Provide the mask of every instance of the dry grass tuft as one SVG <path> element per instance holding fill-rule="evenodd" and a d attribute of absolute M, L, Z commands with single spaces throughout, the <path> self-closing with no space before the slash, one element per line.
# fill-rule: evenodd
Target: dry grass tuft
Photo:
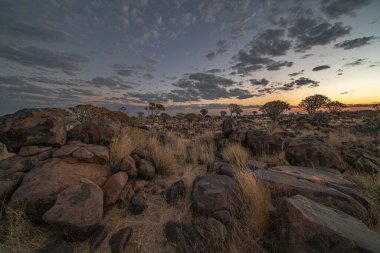
<path fill-rule="evenodd" d="M 249 158 L 249 154 L 248 150 L 237 143 L 232 143 L 227 147 L 223 150 L 222 155 L 223 159 L 229 163 L 233 166 L 238 168 L 242 168 L 246 166 Z"/>
<path fill-rule="evenodd" d="M 156 172 L 159 174 L 163 174 L 165 175 L 173 173 L 174 171 L 177 167 L 177 159 L 176 161 L 174 152 L 170 146 L 171 145 L 165 145 L 160 143 L 156 138 L 151 137 L 147 139 L 146 145 L 146 149 L 151 157 L 153 161 L 156 168 Z"/>
<path fill-rule="evenodd" d="M 215 158 L 216 147 L 214 139 L 214 135 L 212 132 L 208 132 L 197 136 L 194 142 L 193 147 L 191 153 L 191 159 L 193 163 L 198 164 L 204 164 L 208 166 L 214 162 Z"/>
<path fill-rule="evenodd" d="M 119 165 L 121 160 L 126 156 L 130 154 L 133 150 L 137 148 L 141 148 L 145 146 L 146 137 L 142 131 L 136 128 L 128 127 L 122 129 L 117 133 L 116 133 L 112 140 L 110 148 L 110 165 L 115 167 Z"/>
<path fill-rule="evenodd" d="M 285 156 L 285 152 L 284 151 L 280 151 L 282 152 L 271 154 L 269 154 L 265 152 L 261 154 L 256 156 L 255 159 L 258 161 L 264 162 L 268 164 L 270 166 L 276 166 L 285 165 L 289 165 L 289 164 Z"/>
<path fill-rule="evenodd" d="M 264 249 L 260 246 L 260 242 L 263 238 L 268 226 L 269 220 L 269 209 L 271 205 L 271 191 L 262 182 L 258 181 L 250 170 L 246 168 L 242 168 L 240 169 L 236 169 L 236 179 L 240 187 L 240 191 L 237 195 L 235 200 L 238 207 L 233 217 L 230 229 L 230 252 L 264 252 Z"/>
<path fill-rule="evenodd" d="M 20 210 L 16 210 L 8 208 L 6 210 L 6 215 L 0 214 L 1 219 L 0 224 L 0 252 L 15 253 L 23 252 L 28 253 L 33 253 L 44 246 L 55 238 L 55 234 L 48 230 L 40 227 L 34 227 L 29 220 L 24 212 Z"/>

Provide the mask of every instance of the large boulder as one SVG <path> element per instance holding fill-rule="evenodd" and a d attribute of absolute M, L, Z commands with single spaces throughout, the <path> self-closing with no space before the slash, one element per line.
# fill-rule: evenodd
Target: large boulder
<path fill-rule="evenodd" d="M 106 145 L 104 146 L 110 147 L 111 142 L 113 137 L 119 130 L 121 126 L 120 122 L 113 120 L 109 118 L 96 117 L 84 122 L 70 130 L 68 133 L 68 141 L 80 141 L 84 143 L 91 144 Z"/>
<path fill-rule="evenodd" d="M 46 212 L 43 216 L 43 220 L 47 223 L 51 225 L 66 237 L 72 240 L 81 240 L 85 239 L 95 230 L 103 215 L 103 193 L 100 187 L 94 183 L 84 178 L 83 177 L 80 181 L 73 184 L 57 195 L 57 199 L 53 207 Z"/>
<path fill-rule="evenodd" d="M 8 200 L 12 193 L 14 192 L 21 182 L 26 173 L 22 172 L 10 172 L 2 170 L 0 170 L 0 203 L 4 201 Z"/>
<path fill-rule="evenodd" d="M 235 131 L 236 131 L 238 126 L 236 120 L 233 118 L 231 117 L 224 120 L 222 126 L 222 132 L 223 136 L 227 138 Z"/>
<path fill-rule="evenodd" d="M 259 130 L 255 130 L 251 129 L 246 132 L 245 144 L 250 150 L 253 155 L 258 155 L 263 153 L 268 154 L 272 154 L 276 153 L 281 152 L 283 145 L 283 141 L 281 136 L 279 135 L 273 134 L 269 134 L 263 131 Z"/>
<path fill-rule="evenodd" d="M 112 175 L 106 182 L 103 187 L 104 195 L 104 200 L 105 206 L 108 206 L 116 203 L 122 191 L 128 180 L 128 176 L 126 172 L 121 171 Z"/>
<path fill-rule="evenodd" d="M 15 155 L 2 160 L 0 160 L 0 171 L 14 172 L 27 172 L 42 164 L 43 162 L 39 157 L 39 155 L 35 156 L 28 157 L 24 157 L 17 155 Z"/>
<path fill-rule="evenodd" d="M 361 221 L 338 210 L 324 206 L 300 195 L 297 195 L 290 198 L 283 198 L 279 219 L 280 223 L 278 230 L 280 238 L 280 243 L 278 247 L 283 252 L 337 252 L 366 252 L 371 253 L 380 252 L 380 235 L 371 230 Z"/>
<path fill-rule="evenodd" d="M 78 161 L 71 159 L 64 159 L 52 158 L 42 165 L 33 169 L 33 170 L 26 174 L 19 188 L 15 191 L 10 200 L 10 205 L 20 205 L 24 206 L 29 217 L 36 221 L 39 221 L 43 214 L 54 205 L 57 195 L 63 190 L 74 183 L 78 182 L 82 177 L 90 180 L 99 186 L 102 186 L 111 174 L 111 170 L 107 165 L 99 164 L 79 163 Z"/>
<path fill-rule="evenodd" d="M 323 184 L 324 174 L 318 175 L 318 172 L 313 173 L 318 180 L 310 181 L 302 177 L 302 174 L 298 177 L 272 170 L 262 170 L 262 169 L 254 171 L 255 176 L 260 180 L 268 184 L 274 193 L 275 192 L 282 193 L 287 196 L 302 195 L 323 205 L 338 209 L 363 221 L 369 221 L 374 216 L 367 200 L 363 195 L 361 200 L 366 202 L 367 205 L 364 205 L 353 197 L 332 187 Z M 356 195 L 361 195 L 358 191 Z M 327 177 L 326 181 L 330 179 Z"/>
<path fill-rule="evenodd" d="M 50 146 L 24 146 L 20 148 L 19 155 L 24 157 L 37 155 L 44 152 L 51 150 L 53 148 Z"/>
<path fill-rule="evenodd" d="M 73 157 L 77 160 L 82 162 L 93 163 L 106 163 L 109 159 L 109 152 L 108 148 L 102 145 L 89 144 L 85 144 L 79 142 L 70 144 L 61 147 L 53 152 L 53 157 L 58 158 L 62 158 Z"/>
<path fill-rule="evenodd" d="M 338 153 L 327 144 L 324 142 L 315 138 L 306 137 L 304 138 L 294 138 L 290 139 L 286 142 L 285 149 L 285 153 L 287 161 L 292 165 L 298 166 L 313 167 L 325 167 L 332 168 L 336 169 L 340 171 L 344 171 L 347 169 L 344 162 Z"/>
<path fill-rule="evenodd" d="M 234 197 L 237 193 L 239 189 L 238 185 L 235 180 L 228 176 L 224 175 L 203 175 L 205 176 L 200 176 L 195 179 L 191 199 L 191 208 L 194 214 L 209 217 L 211 216 L 218 220 L 224 224 L 226 224 L 230 221 L 231 213 L 236 207 L 236 203 L 234 201 Z"/>
<path fill-rule="evenodd" d="M 65 118 L 67 114 L 63 109 L 52 109 L 26 109 L 20 110 L 13 114 L 0 117 L 0 141 L 4 143 L 7 147 L 8 151 L 13 152 L 19 152 L 20 147 L 30 145 L 62 146 L 66 140 Z"/>

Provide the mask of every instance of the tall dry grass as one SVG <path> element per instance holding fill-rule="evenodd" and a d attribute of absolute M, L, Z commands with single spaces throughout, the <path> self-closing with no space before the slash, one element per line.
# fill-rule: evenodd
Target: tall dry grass
<path fill-rule="evenodd" d="M 240 187 L 240 191 L 236 195 L 234 200 L 236 201 L 238 207 L 233 215 L 232 221 L 229 229 L 230 231 L 230 241 L 229 243 L 230 247 L 229 252 L 235 253 L 242 252 L 265 252 L 261 245 L 261 242 L 267 229 L 269 224 L 269 220 L 271 201 L 271 193 L 270 189 L 257 179 L 249 169 L 245 168 L 236 168 L 235 177 Z"/>
<path fill-rule="evenodd" d="M 22 252 L 29 253 L 33 253 L 55 239 L 56 235 L 52 232 L 47 229 L 40 227 L 34 227 L 29 220 L 26 215 L 22 210 L 19 210 L 7 208 L 6 210 L 1 212 L 6 212 L 6 214 L 0 213 L 1 220 L 0 223 L 0 252 L 13 253 L 18 253 Z"/>
<path fill-rule="evenodd" d="M 285 152 L 282 150 L 281 152 L 270 154 L 266 152 L 264 152 L 260 154 L 255 156 L 255 159 L 258 161 L 264 162 L 268 164 L 270 166 L 274 166 L 289 165 L 285 155 Z"/>
<path fill-rule="evenodd" d="M 246 166 L 250 155 L 249 156 L 249 151 L 238 143 L 232 143 L 223 150 L 222 154 L 222 158 L 233 166 L 238 168 L 242 168 Z"/>
<path fill-rule="evenodd" d="M 171 145 L 165 145 L 161 143 L 156 138 L 152 137 L 151 137 L 147 139 L 146 144 L 146 150 L 151 158 L 156 168 L 156 172 L 159 174 L 163 174 L 164 175 L 173 173 L 177 167 L 177 160 L 175 159 L 175 155 L 173 149 L 169 146 Z"/>
<path fill-rule="evenodd" d="M 216 147 L 214 139 L 214 133 L 210 132 L 206 132 L 196 137 L 193 144 L 191 151 L 191 161 L 196 164 L 204 164 L 207 166 L 211 165 L 214 162 L 215 158 Z"/>

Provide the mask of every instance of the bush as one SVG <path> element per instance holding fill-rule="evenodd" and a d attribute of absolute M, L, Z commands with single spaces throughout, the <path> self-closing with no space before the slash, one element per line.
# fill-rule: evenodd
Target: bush
<path fill-rule="evenodd" d="M 325 107 L 330 101 L 328 97 L 324 96 L 325 95 L 315 94 L 317 95 L 309 96 L 307 97 L 300 102 L 299 107 L 300 108 L 307 111 L 309 113 L 308 114 L 312 115 L 320 109 Z"/>
<path fill-rule="evenodd" d="M 290 110 L 290 105 L 284 101 L 276 100 L 277 101 L 272 101 L 265 104 L 260 108 L 260 112 L 261 111 L 268 116 L 271 120 L 276 121 L 277 121 L 280 115 L 284 112 L 288 110 Z"/>

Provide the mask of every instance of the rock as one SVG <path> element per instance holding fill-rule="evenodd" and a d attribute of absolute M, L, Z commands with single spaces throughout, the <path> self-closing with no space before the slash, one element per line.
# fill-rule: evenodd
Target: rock
<path fill-rule="evenodd" d="M 151 162 L 145 159 L 141 159 L 141 160 L 137 162 L 138 175 L 143 178 L 148 179 L 152 179 L 155 175 L 155 168 Z"/>
<path fill-rule="evenodd" d="M 246 131 L 240 130 L 241 131 L 238 130 L 234 131 L 230 133 L 228 138 L 233 141 L 243 144 L 245 143 L 246 133 Z"/>
<path fill-rule="evenodd" d="M 196 178 L 194 182 L 191 203 L 191 208 L 194 214 L 208 217 L 221 218 L 214 215 L 215 212 L 226 211 L 229 215 L 236 207 L 233 201 L 235 195 L 238 190 L 238 184 L 231 177 L 223 175 L 204 175 Z M 224 224 L 228 224 L 228 216 L 225 220 L 219 220 Z"/>
<path fill-rule="evenodd" d="M 108 234 L 108 232 L 107 228 L 103 225 L 98 225 L 91 237 L 90 241 L 89 239 L 90 248 L 90 252 L 95 252 L 100 246 Z"/>
<path fill-rule="evenodd" d="M 183 180 L 179 180 L 164 190 L 163 195 L 165 199 L 168 203 L 175 203 L 179 200 L 185 197 L 185 185 Z"/>
<path fill-rule="evenodd" d="M 246 131 L 246 135 L 245 144 L 250 150 L 253 155 L 257 155 L 265 153 L 266 154 L 272 154 L 281 152 L 283 144 L 282 136 L 274 134 L 269 134 L 263 131 L 259 130 L 251 130 L 253 129 Z"/>
<path fill-rule="evenodd" d="M 215 162 L 213 166 L 214 171 L 219 175 L 225 175 L 234 178 L 235 174 L 234 169 L 230 164 L 223 162 Z"/>
<path fill-rule="evenodd" d="M 11 172 L 0 170 L 0 202 L 5 201 L 7 201 L 11 195 L 16 189 L 20 184 L 25 174 L 24 172 Z"/>
<path fill-rule="evenodd" d="M 84 178 L 80 179 L 80 181 L 73 184 L 57 195 L 57 199 L 53 207 L 46 212 L 43 216 L 43 220 L 58 230 L 71 240 L 85 240 L 96 228 L 96 227 L 101 220 L 103 215 L 103 193 L 100 187 L 94 183 Z"/>
<path fill-rule="evenodd" d="M 317 203 L 302 196 L 298 195 L 290 198 L 284 198 L 282 203 L 283 207 L 281 211 L 280 220 L 280 244 L 281 252 L 366 252 L 371 253 L 380 252 L 380 235 L 371 230 L 363 223 L 359 220 L 340 211 Z"/>
<path fill-rule="evenodd" d="M 315 138 L 305 137 L 307 138 L 294 138 L 289 140 L 286 144 L 285 151 L 285 155 L 287 160 L 291 165 L 309 167 L 326 167 L 336 169 L 340 171 L 345 171 L 346 167 L 342 159 L 337 152 L 325 143 Z"/>
<path fill-rule="evenodd" d="M 53 242 L 38 250 L 37 251 L 36 253 L 74 253 L 74 252 L 71 246 L 62 239 L 60 238 Z"/>
<path fill-rule="evenodd" d="M 173 221 L 169 221 L 165 226 L 164 232 L 165 236 L 169 242 L 174 243 L 176 247 L 176 252 L 183 253 L 192 253 L 190 252 L 199 253 L 206 253 L 207 250 L 201 238 L 196 230 L 192 226 L 184 224 L 179 222 Z"/>
<path fill-rule="evenodd" d="M 121 171 L 117 173 L 112 175 L 106 182 L 103 187 L 104 196 L 104 200 L 105 206 L 108 206 L 116 203 L 122 191 L 128 180 L 128 176 L 125 172 Z"/>
<path fill-rule="evenodd" d="M 133 177 L 137 177 L 138 173 L 138 171 L 136 167 L 135 160 L 131 157 L 133 156 L 127 156 L 123 158 L 120 164 L 119 168 L 121 171 L 125 171 L 128 175 Z"/>
<path fill-rule="evenodd" d="M 130 209 L 131 213 L 137 215 L 143 213 L 147 206 L 144 195 L 142 191 L 135 193 L 132 198 L 131 201 Z"/>
<path fill-rule="evenodd" d="M 369 159 L 365 157 L 360 157 L 355 163 L 356 166 L 354 167 L 356 168 L 361 172 L 372 174 L 380 173 L 380 166 L 377 165 Z"/>
<path fill-rule="evenodd" d="M 264 170 L 268 168 L 268 165 L 264 162 L 259 161 L 255 160 L 251 160 L 253 159 L 249 160 L 248 160 L 247 164 L 249 168 L 253 171 L 255 170 L 262 169 Z"/>
<path fill-rule="evenodd" d="M 49 151 L 45 151 L 38 154 L 37 157 L 39 161 L 44 161 L 50 158 L 52 158 L 53 150 L 47 150 Z"/>
<path fill-rule="evenodd" d="M 228 236 L 228 232 L 226 226 L 218 220 L 214 218 L 210 217 L 206 218 L 202 218 L 198 220 L 195 221 L 197 230 L 201 235 L 201 236 L 207 243 L 207 245 L 212 245 L 213 250 L 214 249 L 220 249 L 217 251 L 222 251 L 227 248 L 226 241 Z"/>
<path fill-rule="evenodd" d="M 22 156 L 15 155 L 2 160 L 0 160 L 0 171 L 4 170 L 10 173 L 11 172 L 27 172 L 42 164 L 42 163 L 38 158 L 38 156 L 24 157 L 20 157 Z"/>
<path fill-rule="evenodd" d="M 79 182 L 81 178 L 87 178 L 101 187 L 111 174 L 110 168 L 106 165 L 98 164 L 78 163 L 78 161 L 71 159 L 62 159 L 52 158 L 40 166 L 35 168 L 26 174 L 19 188 L 15 191 L 10 200 L 10 204 L 14 206 L 25 205 L 26 211 L 30 218 L 38 222 L 43 214 L 54 205 L 58 193 L 74 183 Z"/>
<path fill-rule="evenodd" d="M 348 187 L 342 185 L 353 185 L 353 183 L 344 184 L 346 180 L 341 176 L 341 181 L 338 176 L 330 177 L 328 173 L 318 173 L 318 171 L 314 171 L 314 177 L 311 176 L 310 168 L 304 168 L 304 173 L 301 168 L 295 168 L 291 166 L 280 166 L 281 170 L 272 170 L 272 168 L 267 170 L 258 170 L 254 171 L 255 176 L 260 180 L 267 183 L 270 188 L 275 192 L 279 193 L 284 192 L 287 196 L 300 195 L 305 196 L 312 200 L 324 205 L 341 210 L 364 221 L 368 221 L 373 217 L 371 205 L 368 200 L 352 187 L 351 192 L 345 191 L 341 191 L 341 187 Z M 342 182 L 341 186 L 336 188 L 337 183 L 335 182 Z M 327 182 L 330 182 L 331 187 L 329 187 Z"/>
<path fill-rule="evenodd" d="M 24 146 L 20 148 L 19 155 L 24 157 L 29 156 L 37 155 L 38 154 L 47 151 L 51 150 L 53 148 L 50 146 Z"/>
<path fill-rule="evenodd" d="M 113 120 L 109 118 L 100 118 L 96 117 L 84 122 L 70 130 L 68 133 L 68 141 L 80 141 L 84 143 L 90 144 L 94 144 L 103 145 L 109 147 L 112 141 L 113 136 L 118 132 L 121 126 L 120 122 Z"/>
<path fill-rule="evenodd" d="M 146 181 L 144 180 L 136 180 L 135 183 L 134 188 L 134 192 L 138 192 L 143 190 L 146 184 Z"/>
<path fill-rule="evenodd" d="M 92 163 L 106 163 L 109 159 L 109 151 L 107 147 L 101 145 L 89 144 L 84 144 L 79 142 L 74 144 L 65 145 L 58 149 L 53 152 L 53 157 L 58 158 L 62 158 L 73 157 L 79 161 L 83 162 Z"/>
<path fill-rule="evenodd" d="M 223 121 L 222 129 L 222 133 L 224 137 L 228 138 L 232 132 L 236 131 L 238 126 L 236 120 L 235 120 L 231 117 L 232 118 L 228 118 Z"/>
<path fill-rule="evenodd" d="M 132 228 L 126 227 L 122 229 L 121 229 L 114 234 L 112 236 L 109 241 L 109 245 L 112 253 L 122 253 L 126 252 L 126 248 L 131 237 L 133 233 L 133 232 Z"/>
<path fill-rule="evenodd" d="M 62 146 L 66 140 L 65 118 L 67 113 L 61 109 L 56 109 L 26 109 L 20 110 L 13 114 L 0 117 L 0 141 L 4 143 L 7 147 L 8 151 L 17 153 L 22 146 L 35 145 Z"/>
<path fill-rule="evenodd" d="M 137 162 L 142 159 L 145 159 L 146 157 L 145 153 L 143 153 L 145 152 L 141 150 L 137 148 L 138 149 L 134 149 L 131 154 L 131 156 L 135 161 L 136 162 Z"/>

